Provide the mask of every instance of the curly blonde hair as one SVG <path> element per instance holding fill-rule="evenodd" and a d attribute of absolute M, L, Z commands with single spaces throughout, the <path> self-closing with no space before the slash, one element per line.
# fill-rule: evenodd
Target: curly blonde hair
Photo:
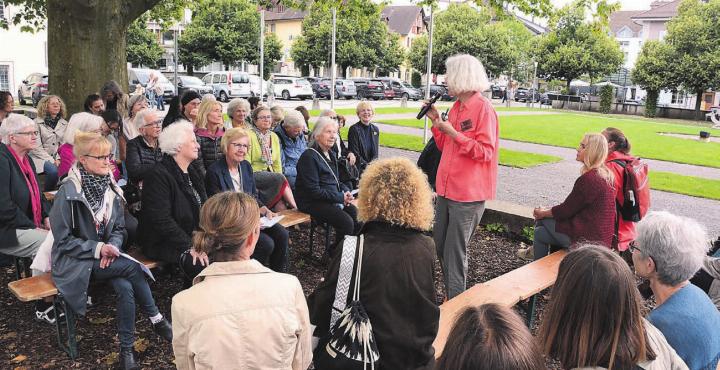
<path fill-rule="evenodd" d="M 60 114 L 61 118 L 65 119 L 67 114 L 66 106 L 62 99 L 56 95 L 45 95 L 39 102 L 37 108 L 37 117 L 44 119 L 47 112 L 50 100 L 55 99 L 59 100 L 60 106 Z"/>
<path fill-rule="evenodd" d="M 360 180 L 358 202 L 358 219 L 363 222 L 374 221 L 383 221 L 391 224 L 425 231 L 430 229 L 434 218 L 434 210 L 432 200 L 432 192 L 425 174 L 413 163 L 408 158 L 397 157 L 373 161 L 364 172 Z"/>

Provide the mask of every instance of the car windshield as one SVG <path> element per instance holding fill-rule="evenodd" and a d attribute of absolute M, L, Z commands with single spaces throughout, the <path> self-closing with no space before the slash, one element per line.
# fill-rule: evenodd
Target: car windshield
<path fill-rule="evenodd" d="M 149 81 L 151 71 L 149 70 L 135 70 L 135 73 L 137 77 L 141 84 L 145 84 Z M 159 72 L 155 71 L 155 75 L 159 76 L 158 77 L 158 81 L 162 83 L 170 83 L 168 79 L 162 74 Z"/>
<path fill-rule="evenodd" d="M 179 78 L 184 84 L 191 85 L 202 85 L 203 83 L 199 78 L 192 76 L 183 76 Z"/>
<path fill-rule="evenodd" d="M 297 79 L 296 82 L 297 85 L 309 85 L 310 83 L 309 84 L 308 80 L 304 79 Z"/>

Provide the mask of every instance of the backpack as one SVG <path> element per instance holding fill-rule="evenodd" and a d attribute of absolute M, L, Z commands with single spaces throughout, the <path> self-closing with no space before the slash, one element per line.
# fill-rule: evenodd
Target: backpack
<path fill-rule="evenodd" d="M 644 217 L 648 210 L 650 205 L 650 191 L 648 175 L 648 164 L 639 158 L 625 159 L 615 159 L 611 161 L 623 167 L 623 190 L 624 200 L 622 205 L 616 200 L 618 210 L 622 218 L 627 221 L 638 222 Z"/>

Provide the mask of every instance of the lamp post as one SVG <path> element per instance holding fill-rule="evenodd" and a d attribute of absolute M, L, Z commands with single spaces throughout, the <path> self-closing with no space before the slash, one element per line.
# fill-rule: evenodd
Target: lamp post
<path fill-rule="evenodd" d="M 259 59 L 259 97 L 261 102 L 263 101 L 264 91 L 264 21 L 265 9 L 263 8 L 260 12 L 260 25 L 259 54 L 260 52 Z M 269 94 L 268 97 L 269 100 Z"/>
<path fill-rule="evenodd" d="M 176 24 L 173 31 L 174 35 L 174 52 L 173 56 L 174 70 L 174 80 L 173 78 L 174 84 L 175 94 L 179 96 L 178 85 L 178 76 L 177 72 L 178 66 L 178 28 L 179 26 L 180 25 Z"/>
<path fill-rule="evenodd" d="M 332 9 L 332 27 L 331 60 L 331 75 L 330 98 L 330 108 L 334 110 L 335 96 L 336 70 L 336 9 L 334 6 Z"/>
<path fill-rule="evenodd" d="M 537 72 L 537 70 L 538 62 L 534 60 L 534 68 L 533 87 L 533 91 L 530 98 L 531 102 L 531 108 L 534 108 L 534 103 L 535 95 L 538 94 Z"/>
<path fill-rule="evenodd" d="M 426 65 L 426 74 L 427 72 L 426 84 L 425 99 L 428 100 L 430 99 L 430 87 L 432 80 L 431 76 L 432 52 L 433 30 L 433 8 L 434 7 L 430 6 L 429 14 L 428 31 L 428 47 Z M 423 143 L 425 144 L 429 141 L 428 134 L 428 120 L 427 115 L 424 118 Z"/>

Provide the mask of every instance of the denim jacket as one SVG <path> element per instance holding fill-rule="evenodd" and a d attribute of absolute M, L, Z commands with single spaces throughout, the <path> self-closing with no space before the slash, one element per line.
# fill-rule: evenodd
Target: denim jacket
<path fill-rule="evenodd" d="M 282 150 L 282 155 L 283 173 L 294 190 L 297 174 L 297 170 L 296 168 L 298 160 L 307 147 L 307 142 L 305 137 L 303 134 L 299 135 L 295 139 L 291 139 L 286 133 L 281 124 L 274 129 L 280 139 Z"/>

